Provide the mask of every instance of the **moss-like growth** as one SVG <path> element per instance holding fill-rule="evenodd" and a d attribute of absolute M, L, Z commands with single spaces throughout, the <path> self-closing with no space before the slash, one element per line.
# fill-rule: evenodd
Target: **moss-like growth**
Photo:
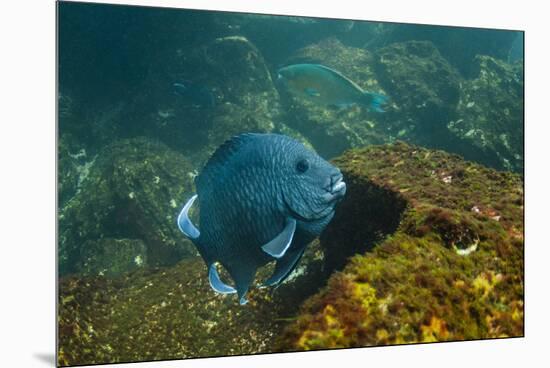
<path fill-rule="evenodd" d="M 321 276 L 322 261 L 318 242 L 308 248 L 297 270 L 277 289 L 252 289 L 249 294 L 249 304 L 240 306 L 235 295 L 220 295 L 211 290 L 203 260 L 198 257 L 184 260 L 172 267 L 140 269 L 130 274 L 126 273 L 117 278 L 102 276 L 70 276 L 61 279 L 59 285 L 59 365 L 75 365 L 187 358 L 260 353 L 277 351 L 274 340 L 280 335 L 284 326 L 293 320 L 299 305 L 325 281 Z M 274 269 L 270 265 L 259 270 L 258 280 L 265 280 Z M 223 271 L 222 278 L 228 277 Z"/>
<path fill-rule="evenodd" d="M 101 258 L 101 253 L 89 252 L 83 249 L 86 245 L 110 244 L 100 242 L 103 238 L 124 239 L 141 239 L 147 247 L 147 261 L 149 265 L 174 264 L 184 256 L 195 255 L 194 246 L 181 235 L 175 224 L 177 215 L 182 205 L 191 194 L 193 169 L 184 157 L 163 145 L 144 138 L 137 138 L 128 140 L 122 140 L 105 148 L 97 157 L 91 166 L 77 193 L 60 209 L 59 226 L 59 270 L 61 274 L 79 271 L 78 265 L 84 265 L 84 257 L 91 264 L 102 264 L 101 260 L 92 261 L 88 258 L 96 255 Z"/>
<path fill-rule="evenodd" d="M 333 274 L 325 288 L 304 303 L 297 321 L 289 326 L 278 342 L 281 349 L 299 350 L 488 338 L 523 336 L 523 181 L 515 174 L 497 172 L 444 152 L 397 143 L 390 145 L 349 151 L 336 160 L 349 184 L 349 192 L 340 210 L 358 209 L 349 213 L 352 218 L 360 218 L 355 230 L 329 232 L 321 240 L 329 255 L 337 252 L 352 257 L 344 269 Z M 348 213 L 341 211 L 330 228 L 347 228 Z M 376 227 L 377 212 L 379 224 L 398 223 L 393 234 L 384 236 L 389 228 Z M 377 198 L 395 198 L 387 202 L 390 208 L 373 211 L 378 205 Z M 372 251 L 356 253 L 362 244 Z M 370 196 L 374 187 L 379 193 Z M 396 207 L 402 200 L 405 205 Z"/>

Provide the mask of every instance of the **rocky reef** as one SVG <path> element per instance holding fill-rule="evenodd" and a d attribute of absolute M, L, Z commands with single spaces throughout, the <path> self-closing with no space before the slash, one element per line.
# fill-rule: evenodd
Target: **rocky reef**
<path fill-rule="evenodd" d="M 131 272 L 65 276 L 61 278 L 59 288 L 59 364 L 64 365 L 260 353 L 282 351 L 521 336 L 523 331 L 523 181 L 517 174 L 499 172 L 464 160 L 455 155 L 397 142 L 393 144 L 351 150 L 334 160 L 344 173 L 349 190 L 334 219 L 318 241 L 309 246 L 299 266 L 284 284 L 275 290 L 252 288 L 248 305 L 240 306 L 233 295 L 218 295 L 209 288 L 205 264 L 198 256 L 184 259 L 173 266 L 138 268 Z M 265 279 L 272 271 L 272 264 L 260 269 L 257 280 Z M 126 242 L 125 248 L 139 249 L 141 242 Z"/>
<path fill-rule="evenodd" d="M 523 328 L 523 180 L 515 174 L 497 172 L 447 153 L 399 143 L 349 151 L 334 161 L 342 169 L 350 190 L 331 225 L 321 238 L 327 261 L 336 272 L 331 275 L 326 287 L 302 304 L 298 320 L 290 324 L 278 341 L 279 348 L 286 350 L 301 350 L 522 336 Z"/>
<path fill-rule="evenodd" d="M 106 147 L 96 156 L 78 168 L 79 176 L 75 193 L 59 210 L 59 271 L 61 275 L 79 271 L 93 272 L 119 273 L 137 266 L 174 264 L 185 256 L 196 255 L 194 246 L 181 235 L 175 225 L 177 215 L 182 203 L 192 194 L 193 168 L 186 159 L 162 144 L 143 137 L 117 141 Z"/>
<path fill-rule="evenodd" d="M 393 106 L 384 117 L 385 125 L 400 126 L 398 137 L 406 137 L 407 141 L 414 142 L 421 145 L 442 146 L 448 143 L 446 138 L 447 132 L 446 125 L 454 116 L 459 97 L 459 93 L 461 78 L 458 72 L 441 55 L 438 50 L 431 42 L 423 41 L 410 41 L 402 43 L 393 43 L 376 51 L 375 68 L 380 82 L 392 98 Z"/>
<path fill-rule="evenodd" d="M 456 151 L 473 160 L 477 160 L 489 166 L 502 170 L 509 170 L 519 172 L 523 172 L 524 162 L 523 86 L 523 69 L 521 63 L 510 64 L 488 56 L 476 56 L 477 74 L 475 79 L 464 81 L 461 89 L 456 118 L 448 123 L 448 128 L 451 133 L 462 141 L 462 147 Z"/>
<path fill-rule="evenodd" d="M 286 60 L 286 64 L 306 62 L 323 64 L 341 72 L 367 91 L 384 94 L 390 98 L 382 113 L 374 112 L 362 105 L 339 109 L 316 105 L 308 101 L 287 95 L 284 90 L 279 90 L 283 107 L 285 124 L 304 135 L 321 154 L 327 157 L 336 157 L 347 149 L 402 140 L 410 143 L 457 153 L 469 159 L 500 170 L 523 172 L 523 80 L 521 63 L 512 64 L 487 56 L 476 56 L 475 63 L 478 72 L 471 78 L 465 78 L 449 61 L 444 58 L 434 44 L 428 41 L 411 41 L 392 43 L 374 51 L 346 45 L 336 38 L 331 37 L 297 50 Z"/>
<path fill-rule="evenodd" d="M 59 347 L 58 364 L 63 366 L 74 365 L 189 358 L 276 352 L 275 340 L 289 321 L 294 319 L 301 302 L 316 291 L 325 281 L 322 270 L 322 252 L 317 241 L 308 247 L 302 263 L 277 290 L 253 288 L 248 295 L 249 301 L 247 305 L 241 306 L 234 295 L 221 295 L 214 292 L 209 285 L 206 267 L 202 259 L 198 257 L 186 259 L 171 267 L 141 269 L 115 277 L 109 275 L 84 277 L 75 275 L 62 278 L 59 285 Z M 272 264 L 259 270 L 257 280 L 266 279 L 273 270 Z M 229 276 L 222 271 L 222 279 Z"/>

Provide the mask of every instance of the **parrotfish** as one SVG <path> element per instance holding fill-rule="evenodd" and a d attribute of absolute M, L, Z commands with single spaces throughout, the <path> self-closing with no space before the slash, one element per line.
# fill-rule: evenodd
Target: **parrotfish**
<path fill-rule="evenodd" d="M 211 89 L 210 89 L 205 86 L 188 81 L 185 81 L 180 83 L 173 83 L 174 93 L 182 97 L 184 104 L 197 107 L 214 107 L 216 104 L 216 99 Z"/>
<path fill-rule="evenodd" d="M 382 105 L 387 102 L 387 97 L 380 94 L 365 91 L 354 82 L 339 72 L 326 66 L 318 64 L 296 64 L 286 66 L 278 70 L 277 75 L 277 82 L 282 85 L 291 93 L 321 105 L 326 105 L 340 107 L 347 107 L 351 105 L 358 104 L 365 106 L 374 111 L 383 112 Z"/>
<path fill-rule="evenodd" d="M 262 286 L 277 286 L 286 279 L 297 265 L 308 244 L 321 233 L 334 216 L 335 206 L 345 195 L 346 187 L 341 171 L 297 141 L 285 135 L 244 133 L 228 140 L 217 149 L 195 180 L 196 192 L 185 204 L 177 219 L 178 228 L 194 243 L 207 266 L 210 285 L 214 291 L 224 294 L 238 293 L 240 305 L 248 302 L 245 296 L 254 280 L 258 268 L 272 261 L 276 261 L 274 272 Z M 220 263 L 232 278 L 235 286 L 222 282 L 216 267 Z M 189 212 L 196 200 L 199 205 L 199 230 L 190 219 Z"/>

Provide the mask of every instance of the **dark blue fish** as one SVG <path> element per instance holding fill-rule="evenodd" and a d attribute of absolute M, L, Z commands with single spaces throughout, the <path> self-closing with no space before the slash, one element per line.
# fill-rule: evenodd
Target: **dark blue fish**
<path fill-rule="evenodd" d="M 383 112 L 382 106 L 387 102 L 387 97 L 379 94 L 365 91 L 351 80 L 335 70 L 320 64 L 292 64 L 279 69 L 278 72 L 277 82 L 286 87 L 289 92 L 318 104 L 341 107 L 347 107 L 351 105 L 358 104 L 365 106 L 374 111 Z"/>
<path fill-rule="evenodd" d="M 197 192 L 184 206 L 177 220 L 180 230 L 193 241 L 207 265 L 211 288 L 220 293 L 238 293 L 240 304 L 247 303 L 245 295 L 254 279 L 257 268 L 273 260 L 277 261 L 274 273 L 263 285 L 270 286 L 278 285 L 288 276 L 297 264 L 308 244 L 317 237 L 333 217 L 336 203 L 344 196 L 346 188 L 341 171 L 294 139 L 283 135 L 246 133 L 233 137 L 217 149 L 195 181 Z M 200 231 L 193 225 L 188 216 L 188 211 L 198 197 L 200 207 Z M 232 277 L 235 287 L 228 285 L 221 281 L 215 266 L 216 261 L 221 263 Z"/>
<path fill-rule="evenodd" d="M 214 107 L 216 104 L 216 99 L 212 91 L 208 88 L 204 86 L 187 81 L 180 83 L 173 83 L 174 92 L 178 95 L 182 97 L 186 104 L 199 107 Z"/>

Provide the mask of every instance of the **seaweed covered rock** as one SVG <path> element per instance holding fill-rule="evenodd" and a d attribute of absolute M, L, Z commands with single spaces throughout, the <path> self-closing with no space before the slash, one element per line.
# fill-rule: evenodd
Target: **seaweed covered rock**
<path fill-rule="evenodd" d="M 85 141 L 78 138 L 86 127 L 87 120 L 83 119 L 81 107 L 69 94 L 60 92 L 58 96 L 58 122 L 60 133 L 57 146 L 58 164 L 57 182 L 58 184 L 58 206 L 63 207 L 76 193 L 89 172 L 90 164 L 93 160 L 93 153 L 91 156 L 87 150 L 88 145 Z"/>
<path fill-rule="evenodd" d="M 270 65 L 280 65 L 288 55 L 300 48 L 317 42 L 328 37 L 345 35 L 348 41 L 351 29 L 362 31 L 364 36 L 366 25 L 370 25 L 370 23 L 361 24 L 350 21 L 345 21 L 337 19 L 327 19 L 275 15 L 253 14 L 236 14 L 226 14 L 219 19 L 225 21 L 228 27 L 233 29 L 253 42 L 260 50 Z"/>
<path fill-rule="evenodd" d="M 73 196 L 76 194 L 80 180 L 79 170 L 81 166 L 80 159 L 86 151 L 83 151 L 75 153 L 71 153 L 64 139 L 60 139 L 58 146 L 58 201 L 61 207 Z"/>
<path fill-rule="evenodd" d="M 249 40 L 241 36 L 224 36 L 196 47 L 176 49 L 171 58 L 167 60 L 165 70 L 153 73 L 133 100 L 126 108 L 127 116 L 136 123 L 129 127 L 127 134 L 155 137 L 196 162 L 203 163 L 216 147 L 235 134 L 246 132 L 270 132 L 276 130 L 280 120 L 280 110 L 279 97 L 272 81 L 271 74 L 261 53 Z M 185 86 L 177 89 L 175 83 Z"/>
<path fill-rule="evenodd" d="M 285 90 L 281 88 L 282 100 L 286 110 L 285 120 L 288 125 L 305 135 L 320 154 L 326 157 L 334 157 L 351 147 L 359 147 L 371 144 L 380 144 L 388 141 L 388 129 L 394 128 L 386 123 L 384 114 L 373 112 L 363 106 L 354 106 L 347 108 L 337 109 L 315 104 L 309 101 L 289 95 Z M 300 49 L 287 59 L 285 64 L 306 63 L 318 63 L 337 70 L 356 83 L 366 91 L 385 94 L 378 81 L 373 69 L 373 55 L 366 50 L 345 45 L 335 38 L 329 38 Z"/>
<path fill-rule="evenodd" d="M 460 85 L 461 78 L 457 71 L 441 56 L 438 50 L 431 42 L 423 41 L 411 41 L 392 44 L 381 49 L 376 52 L 376 71 L 381 84 L 391 97 L 394 104 L 394 109 L 388 111 L 386 117 L 395 124 L 402 126 L 399 136 L 407 136 L 407 140 L 420 144 L 432 146 L 447 135 L 447 123 L 454 117 L 455 109 L 459 99 Z"/>
<path fill-rule="evenodd" d="M 517 174 L 499 172 L 463 160 L 459 156 L 400 143 L 349 151 L 335 160 L 345 176 L 349 190 L 330 227 L 321 240 L 328 261 L 335 253 L 350 256 L 342 270 L 332 274 L 326 287 L 303 304 L 298 318 L 277 341 L 280 349 L 300 350 L 502 337 L 523 335 L 523 181 Z"/>
<path fill-rule="evenodd" d="M 80 264 L 76 266 L 83 274 L 90 275 L 96 275 L 117 276 L 134 270 L 147 265 L 147 248 L 144 242 L 139 239 L 125 239 L 103 238 L 96 241 L 92 240 L 88 240 L 82 245 L 80 255 Z"/>
<path fill-rule="evenodd" d="M 89 172 L 76 193 L 60 210 L 59 225 L 59 268 L 60 274 L 96 269 L 96 266 L 89 268 L 85 264 L 101 265 L 105 262 L 100 259 L 93 260 L 89 257 L 102 257 L 103 252 L 96 249 L 103 246 L 117 246 L 104 238 L 121 239 L 140 239 L 147 248 L 143 261 L 147 260 L 148 266 L 174 264 L 183 257 L 195 254 L 194 246 L 183 237 L 175 225 L 179 207 L 191 193 L 192 187 L 193 168 L 184 157 L 160 143 L 156 143 L 144 138 L 135 138 L 117 142 L 104 148 L 90 165 Z M 126 262 L 128 255 L 124 252 L 118 252 L 124 259 L 112 260 L 113 264 L 132 264 Z M 94 252 L 83 249 L 88 246 L 93 246 Z M 106 247 L 104 253 L 113 255 Z M 141 249 L 134 257 L 143 253 Z M 116 272 L 122 271 L 116 266 Z M 79 264 L 84 269 L 77 269 Z"/>
<path fill-rule="evenodd" d="M 204 262 L 199 257 L 183 260 L 174 266 L 165 268 L 143 269 L 115 278 L 100 276 L 81 277 L 73 276 L 62 278 L 59 285 L 59 345 L 58 364 L 63 365 L 74 365 L 204 357 L 275 352 L 274 340 L 296 312 L 302 301 L 316 291 L 325 280 L 321 276 L 322 260 L 318 243 L 309 246 L 300 264 L 291 276 L 275 290 L 253 288 L 249 294 L 249 304 L 240 306 L 235 295 L 220 295 L 211 290 Z M 260 270 L 258 279 L 266 279 L 274 269 L 269 266 Z M 228 277 L 222 272 L 222 278 Z"/>
<path fill-rule="evenodd" d="M 415 40 L 427 41 L 434 44 L 446 60 L 464 76 L 469 77 L 475 74 L 476 66 L 473 58 L 480 54 L 487 55 L 504 60 L 508 58 L 511 49 L 514 45 L 514 41 L 520 32 L 513 32 L 494 29 L 486 29 L 462 27 L 436 27 L 418 24 L 379 23 L 374 26 L 369 34 L 365 47 L 370 48 L 381 48 L 393 43 L 400 43 Z"/>
<path fill-rule="evenodd" d="M 523 127 L 523 72 L 521 63 L 509 64 L 489 56 L 477 56 L 478 73 L 477 78 L 465 81 L 462 86 L 457 111 L 457 118 L 448 124 L 448 129 L 468 146 L 460 150 L 461 154 L 468 158 L 474 159 L 498 169 L 522 172 L 524 156 L 523 147 L 524 140 Z"/>

